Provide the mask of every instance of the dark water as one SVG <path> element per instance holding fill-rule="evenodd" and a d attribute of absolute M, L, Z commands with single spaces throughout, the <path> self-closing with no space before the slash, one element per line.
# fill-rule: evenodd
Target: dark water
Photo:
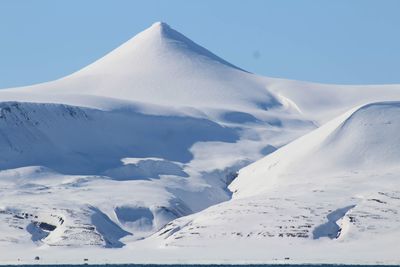
<path fill-rule="evenodd" d="M 30 267 L 34 266 L 47 267 L 69 267 L 69 266 L 73 267 L 86 266 L 90 265 L 90 267 L 106 267 L 104 266 L 111 267 L 159 267 L 163 266 L 170 267 L 309 267 L 307 266 L 314 267 L 387 267 L 400 266 L 400 265 L 355 265 L 327 264 L 231 264 L 233 265 L 225 264 L 203 264 L 205 265 L 199 264 L 80 264 L 72 265 L 68 264 L 62 265 L 37 265 L 33 264 L 31 265 L 0 265 L 2 267 L 6 267 L 25 266 Z"/>

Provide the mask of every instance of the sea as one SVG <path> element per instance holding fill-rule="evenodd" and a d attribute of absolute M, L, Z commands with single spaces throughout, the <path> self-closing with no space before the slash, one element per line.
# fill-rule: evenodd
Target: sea
<path fill-rule="evenodd" d="M 214 264 L 78 264 L 74 265 L 68 264 L 48 265 L 36 264 L 31 264 L 29 265 L 0 265 L 2 267 L 10 267 L 23 266 L 30 267 L 34 266 L 45 267 L 77 267 L 82 266 L 86 267 L 89 265 L 95 267 L 103 267 L 107 266 L 108 267 L 160 267 L 164 266 L 169 267 L 387 267 L 400 266 L 400 265 L 365 265 L 361 264 L 359 265 L 355 264 L 351 265 L 335 264 L 237 264 L 239 265 L 233 264 L 220 264 L 222 265 Z"/>

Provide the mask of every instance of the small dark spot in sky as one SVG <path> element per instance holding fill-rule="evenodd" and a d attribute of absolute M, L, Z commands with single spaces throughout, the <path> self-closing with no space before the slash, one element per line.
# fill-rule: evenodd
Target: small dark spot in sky
<path fill-rule="evenodd" d="M 261 54 L 259 50 L 257 50 L 253 51 L 253 55 L 252 53 L 254 59 L 259 59 L 261 56 Z"/>

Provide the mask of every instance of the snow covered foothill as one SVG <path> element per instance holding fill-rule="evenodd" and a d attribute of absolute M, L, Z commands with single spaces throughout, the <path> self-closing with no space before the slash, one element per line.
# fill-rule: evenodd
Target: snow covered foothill
<path fill-rule="evenodd" d="M 222 244 L 229 244 L 233 242 L 242 242 L 253 248 L 256 244 L 267 247 L 271 255 L 280 255 L 283 248 L 287 257 L 303 263 L 306 258 L 295 251 L 305 251 L 309 246 L 318 249 L 318 255 L 307 255 L 307 260 L 317 263 L 319 258 L 329 262 L 346 262 L 346 258 L 360 263 L 362 252 L 368 248 L 369 257 L 377 261 L 383 258 L 398 261 L 398 245 L 378 247 L 388 241 L 390 236 L 400 237 L 400 214 L 399 165 L 398 132 L 400 128 L 400 102 L 378 102 L 355 108 L 313 131 L 281 148 L 262 159 L 240 170 L 238 176 L 229 187 L 233 192 L 233 199 L 192 215 L 175 220 L 152 237 L 167 246 L 178 247 L 198 247 L 207 246 L 221 249 Z M 351 251 L 352 255 L 345 256 L 345 250 Z M 267 262 L 273 259 L 266 257 Z"/>
<path fill-rule="evenodd" d="M 379 102 L 365 105 L 361 107 L 357 107 L 308 134 L 298 139 L 266 157 L 240 170 L 239 177 L 230 185 L 230 189 L 235 192 L 234 197 L 248 196 L 272 187 L 277 183 L 281 184 L 285 182 L 291 183 L 302 182 L 298 179 L 291 179 L 292 175 L 301 173 L 319 179 L 318 175 L 323 175 L 327 173 L 369 171 L 378 173 L 382 171 L 386 171 L 397 167 L 400 160 L 400 137 L 397 133 L 400 128 L 400 102 Z"/>
<path fill-rule="evenodd" d="M 0 252 L 0 263 L 31 262 L 38 253 L 44 263 L 80 263 L 84 257 L 99 263 L 150 263 L 156 263 L 199 262 L 203 263 L 318 262 L 400 262 L 394 248 L 365 255 L 364 250 L 387 243 L 394 244 L 400 232 L 397 215 L 400 211 L 398 179 L 400 112 L 400 85 L 371 85 L 367 86 L 327 85 L 263 77 L 247 72 L 220 58 L 163 23 L 156 23 L 89 66 L 58 80 L 36 85 L 0 90 Z M 319 253 L 309 257 L 306 252 L 315 250 Z"/>

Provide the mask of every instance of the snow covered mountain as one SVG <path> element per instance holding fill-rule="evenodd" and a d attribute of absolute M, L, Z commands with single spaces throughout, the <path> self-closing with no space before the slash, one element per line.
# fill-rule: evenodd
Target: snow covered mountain
<path fill-rule="evenodd" d="M 219 204 L 199 213 L 173 221 L 153 237 L 167 246 L 186 247 L 206 247 L 221 251 L 225 258 L 235 258 L 234 251 L 242 251 L 242 258 L 251 262 L 262 259 L 268 262 L 276 260 L 292 259 L 298 262 L 346 262 L 351 263 L 380 262 L 395 263 L 399 261 L 398 252 L 399 246 L 396 240 L 400 237 L 400 185 L 399 168 L 400 156 L 398 132 L 400 128 L 400 102 L 378 102 L 355 108 L 260 160 L 240 170 L 239 175 L 229 187 L 234 192 L 232 200 Z M 222 245 L 240 243 L 241 245 L 231 245 L 228 251 Z M 253 248 L 258 252 L 243 250 L 243 247 Z"/>
<path fill-rule="evenodd" d="M 59 80 L 42 84 L 15 89 L 2 91 L 2 95 L 11 100 L 19 101 L 23 100 L 39 102 L 61 102 L 66 104 L 99 108 L 106 108 L 115 107 L 115 102 L 128 105 L 132 102 L 160 105 L 170 108 L 177 107 L 199 108 L 203 111 L 208 108 L 212 110 L 216 108 L 228 111 L 253 110 L 279 107 L 281 102 L 271 93 L 265 89 L 265 83 L 258 77 L 242 70 L 221 59 L 207 50 L 196 44 L 164 23 L 155 23 L 148 29 L 139 34 L 99 60 L 77 72 Z M 116 101 L 109 105 L 100 100 L 105 97 L 105 102 L 110 98 Z M 98 96 L 92 100 L 92 96 Z"/>
<path fill-rule="evenodd" d="M 188 261 L 199 261 L 194 248 L 202 247 L 202 256 L 216 262 L 226 256 L 234 261 L 247 260 L 269 261 L 286 258 L 278 249 L 285 249 L 301 261 L 318 261 L 314 258 L 305 258 L 293 250 L 318 248 L 342 252 L 364 243 L 352 259 L 356 259 L 362 250 L 374 245 L 363 242 L 372 236 L 379 242 L 392 242 L 388 235 L 400 236 L 396 214 L 400 211 L 397 179 L 399 155 L 400 102 L 381 102 L 400 100 L 400 85 L 357 86 L 327 85 L 263 77 L 245 71 L 231 64 L 190 40 L 164 23 L 155 24 L 92 64 L 75 73 L 55 81 L 25 87 L 0 90 L 0 251 L 17 251 L 23 249 L 29 257 L 47 247 L 49 262 L 62 256 L 56 252 L 66 247 L 79 248 L 91 255 L 100 249 L 106 260 L 145 261 L 147 255 L 157 252 L 161 261 L 179 259 L 184 251 Z M 241 257 L 223 248 L 237 240 L 247 246 L 271 248 L 268 255 L 257 249 Z M 0 254 L 0 260 L 12 262 L 23 256 L 17 252 Z M 395 256 L 391 250 L 376 257 L 386 260 Z M 145 252 L 140 255 L 130 255 L 132 250 Z M 161 253 L 159 247 L 172 249 Z M 118 252 L 103 248 L 120 248 Z M 341 258 L 325 258 L 334 262 Z"/>
<path fill-rule="evenodd" d="M 56 81 L 20 88 L 4 89 L 0 91 L 0 165 L 3 185 L 1 204 L 5 223 L 0 240 L 7 242 L 58 245 L 74 244 L 78 245 L 123 246 L 122 238 L 136 240 L 149 235 L 171 220 L 203 209 L 213 204 L 230 199 L 231 193 L 226 188 L 238 169 L 316 126 L 306 119 L 289 103 L 283 103 L 280 98 L 268 91 L 262 78 L 239 69 L 194 43 L 164 23 L 156 23 L 101 59 L 78 72 Z M 29 218 L 17 219 L 22 213 L 40 217 L 39 213 L 54 214 L 64 225 L 57 225 L 45 215 L 39 222 Z M 55 230 L 37 236 L 41 223 L 52 224 Z M 97 225 L 99 216 L 93 214 L 103 214 L 109 228 L 101 230 Z M 82 242 L 78 236 L 87 232 L 88 237 Z M 38 227 L 31 233 L 32 223 Z M 18 228 L 16 234 L 10 229 Z"/>

